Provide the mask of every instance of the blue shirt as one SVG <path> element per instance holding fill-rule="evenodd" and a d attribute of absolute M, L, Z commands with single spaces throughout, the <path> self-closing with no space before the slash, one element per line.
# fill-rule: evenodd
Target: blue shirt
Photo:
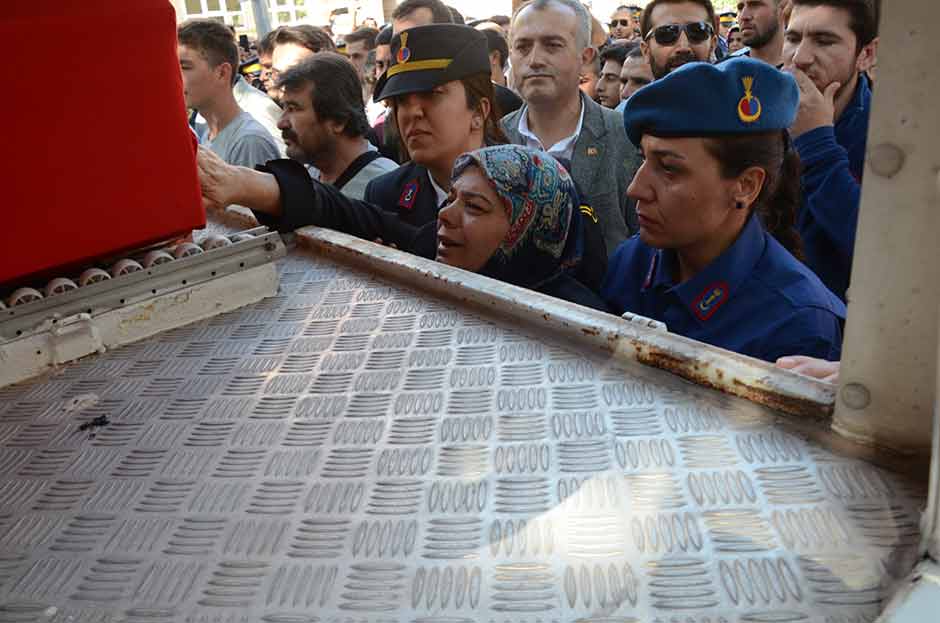
<path fill-rule="evenodd" d="M 849 284 L 859 209 L 866 144 L 872 94 L 867 77 L 861 75 L 853 98 L 835 125 L 816 128 L 796 138 L 793 143 L 802 160 L 803 170 L 801 179 L 803 192 L 803 204 L 797 219 L 797 228 L 801 236 L 807 264 L 820 278 L 827 287 L 845 301 Z"/>
<path fill-rule="evenodd" d="M 758 218 L 751 217 L 736 241 L 707 267 L 688 281 L 677 285 L 673 279 L 678 267 L 675 251 L 650 248 L 637 235 L 621 244 L 610 261 L 601 295 L 616 313 L 633 312 L 665 323 L 670 332 L 771 362 L 785 355 L 803 355 L 838 361 L 841 353 L 842 326 L 846 311 L 844 304 L 828 290 L 812 272 L 798 261 L 764 230 Z"/>

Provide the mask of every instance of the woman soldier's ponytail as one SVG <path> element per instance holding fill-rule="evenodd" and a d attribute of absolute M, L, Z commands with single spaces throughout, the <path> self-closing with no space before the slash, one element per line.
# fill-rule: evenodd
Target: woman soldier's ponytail
<path fill-rule="evenodd" d="M 801 164 L 798 154 L 790 145 L 789 136 L 785 131 L 759 134 L 715 137 L 706 139 L 706 148 L 720 163 L 722 177 L 729 179 L 736 177 L 750 167 L 756 166 L 764 169 L 767 175 L 763 186 L 753 206 L 760 217 L 766 230 L 797 259 L 803 260 L 802 241 L 795 227 L 796 217 L 802 201 L 801 180 Z"/>

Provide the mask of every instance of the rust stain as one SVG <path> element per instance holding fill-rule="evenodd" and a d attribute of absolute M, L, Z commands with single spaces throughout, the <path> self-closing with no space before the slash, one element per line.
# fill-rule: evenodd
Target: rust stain
<path fill-rule="evenodd" d="M 717 383 L 707 376 L 701 373 L 695 361 L 687 360 L 659 350 L 636 348 L 637 358 L 643 364 L 665 370 L 703 386 L 737 396 L 790 415 L 815 419 L 828 419 L 833 413 L 833 405 L 824 405 L 807 399 L 782 395 L 767 389 L 756 387 L 736 378 Z M 723 379 L 725 374 L 719 371 L 718 378 Z"/>

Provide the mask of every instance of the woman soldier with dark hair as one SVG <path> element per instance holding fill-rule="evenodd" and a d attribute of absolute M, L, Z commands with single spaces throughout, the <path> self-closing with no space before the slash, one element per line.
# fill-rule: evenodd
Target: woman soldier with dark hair
<path fill-rule="evenodd" d="M 669 331 L 771 362 L 784 355 L 803 355 L 832 360 L 839 358 L 845 307 L 801 261 L 800 239 L 794 228 L 795 213 L 800 204 L 799 158 L 791 146 L 786 129 L 795 121 L 800 93 L 793 78 L 760 61 L 742 58 L 716 65 L 690 63 L 637 92 L 627 103 L 624 113 L 629 138 L 642 149 L 645 159 L 627 193 L 636 200 L 641 234 L 623 243 L 612 258 L 602 290 L 603 298 L 618 314 L 627 311 L 665 322 Z"/>

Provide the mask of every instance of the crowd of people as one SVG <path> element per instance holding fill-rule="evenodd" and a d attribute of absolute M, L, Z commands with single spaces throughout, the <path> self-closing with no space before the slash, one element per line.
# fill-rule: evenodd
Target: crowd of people
<path fill-rule="evenodd" d="M 665 322 L 670 331 L 831 380 L 840 358 L 877 49 L 879 0 L 740 0 L 736 12 L 717 14 L 710 0 L 651 0 L 645 7 L 619 6 L 605 26 L 578 0 L 531 0 L 509 15 L 469 21 L 439 0 L 404 0 L 383 27 L 363 26 L 341 38 L 313 25 L 279 27 L 248 47 L 261 69 L 256 89 L 238 71 L 243 62 L 233 30 L 214 21 L 190 21 L 179 26 L 179 51 L 186 103 L 200 143 L 198 162 L 204 202 L 212 209 L 236 203 L 253 209 L 259 221 L 284 232 L 315 223 L 607 312 L 638 314 Z"/>

